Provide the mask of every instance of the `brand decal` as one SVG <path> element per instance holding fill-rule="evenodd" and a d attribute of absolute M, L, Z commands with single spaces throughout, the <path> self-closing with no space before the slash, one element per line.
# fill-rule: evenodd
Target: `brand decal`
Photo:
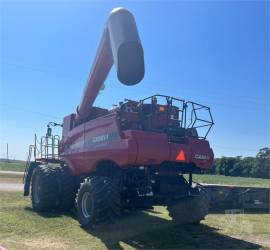
<path fill-rule="evenodd" d="M 85 146 L 89 146 L 99 144 L 105 143 L 106 142 L 116 140 L 121 138 L 117 132 L 112 132 L 114 133 L 110 133 L 96 136 L 86 137 L 85 139 L 81 138 L 75 142 L 68 145 L 66 145 L 66 149 L 75 150 L 82 148 Z"/>
<path fill-rule="evenodd" d="M 92 137 L 92 143 L 96 143 L 106 141 L 109 139 L 109 134 L 105 134 L 105 135 L 96 136 Z"/>
<path fill-rule="evenodd" d="M 85 140 L 85 146 L 87 146 L 100 143 L 110 141 L 116 140 L 121 138 L 120 137 L 118 133 L 116 132 L 112 132 L 114 133 L 110 133 L 96 136 L 90 137 L 86 137 Z"/>
<path fill-rule="evenodd" d="M 195 154 L 194 158 L 200 160 L 209 160 L 210 158 L 210 156 L 201 154 Z"/>

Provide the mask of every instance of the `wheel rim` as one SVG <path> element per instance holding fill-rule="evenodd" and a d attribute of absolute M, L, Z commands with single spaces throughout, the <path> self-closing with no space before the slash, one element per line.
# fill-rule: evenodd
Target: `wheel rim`
<path fill-rule="evenodd" d="M 85 218 L 89 218 L 91 216 L 92 212 L 92 204 L 93 206 L 91 195 L 89 192 L 85 192 L 82 197 L 82 211 L 83 215 Z"/>
<path fill-rule="evenodd" d="M 39 195 L 41 187 L 40 184 L 39 180 L 39 176 L 36 176 L 34 183 L 33 192 L 33 196 L 35 203 L 39 203 L 40 202 L 40 198 Z"/>

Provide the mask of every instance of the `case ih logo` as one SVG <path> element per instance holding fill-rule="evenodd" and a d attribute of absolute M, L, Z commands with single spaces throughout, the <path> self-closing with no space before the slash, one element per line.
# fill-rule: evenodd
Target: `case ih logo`
<path fill-rule="evenodd" d="M 210 158 L 210 156 L 206 155 L 199 154 L 195 154 L 194 158 L 200 160 L 209 160 Z"/>
<path fill-rule="evenodd" d="M 103 135 L 92 137 L 92 143 L 96 143 L 105 141 L 109 140 L 109 134 L 104 134 L 106 135 Z"/>
<path fill-rule="evenodd" d="M 117 132 L 112 132 L 112 133 L 96 136 L 91 137 L 83 139 L 84 138 L 80 138 L 75 142 L 71 143 L 73 144 L 68 144 L 66 145 L 66 149 L 75 150 L 73 149 L 83 148 L 84 146 L 88 146 L 104 142 L 109 141 L 111 141 L 116 140 L 121 138 Z"/>
<path fill-rule="evenodd" d="M 118 133 L 117 132 L 114 132 L 106 134 L 85 138 L 85 146 L 87 146 L 95 144 L 104 142 L 116 140 L 121 138 L 120 137 Z"/>

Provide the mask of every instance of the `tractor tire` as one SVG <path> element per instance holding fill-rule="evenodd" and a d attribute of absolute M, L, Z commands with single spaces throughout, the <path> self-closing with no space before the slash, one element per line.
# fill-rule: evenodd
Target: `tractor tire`
<path fill-rule="evenodd" d="M 58 185 L 58 205 L 57 209 L 59 212 L 63 212 L 68 211 L 74 207 L 75 200 L 77 188 L 76 184 L 76 180 L 74 176 L 71 175 L 68 167 L 66 166 L 62 166 L 58 168 L 57 167 Z"/>
<path fill-rule="evenodd" d="M 76 201 L 76 206 L 78 219 L 80 223 L 83 227 L 89 227 L 102 222 L 112 222 L 116 218 L 120 216 L 121 207 L 120 198 L 120 194 L 119 189 L 109 178 L 105 177 L 98 176 L 96 177 L 87 178 L 82 182 L 77 194 Z"/>
<path fill-rule="evenodd" d="M 169 212 L 169 214 L 175 224 L 196 224 L 200 223 L 201 219 L 202 221 L 208 213 L 209 209 L 209 204 L 210 206 L 209 199 L 207 194 L 204 190 L 200 190 L 198 195 L 196 196 L 186 197 L 176 202 L 174 202 L 170 204 L 168 204 L 167 208 Z"/>
<path fill-rule="evenodd" d="M 58 201 L 57 192 L 58 188 L 57 183 L 57 173 L 56 169 L 48 166 L 37 166 L 34 170 L 32 178 L 31 187 L 31 194 L 32 206 L 35 211 L 40 212 L 49 212 L 53 210 L 57 207 Z"/>

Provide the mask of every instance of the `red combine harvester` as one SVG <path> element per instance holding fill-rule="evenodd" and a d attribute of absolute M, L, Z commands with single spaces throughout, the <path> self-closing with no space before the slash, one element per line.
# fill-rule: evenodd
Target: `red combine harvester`
<path fill-rule="evenodd" d="M 121 211 L 135 208 L 142 209 L 150 209 L 155 205 L 162 205 L 167 206 L 171 218 L 178 223 L 197 223 L 204 218 L 208 211 L 209 204 L 207 195 L 200 185 L 193 183 L 191 174 L 210 169 L 213 163 L 213 152 L 206 137 L 213 124 L 210 108 L 200 104 L 162 95 L 155 95 L 139 101 L 126 100 L 110 110 L 92 106 L 113 64 L 116 66 L 119 81 L 126 85 L 133 85 L 138 83 L 144 78 L 144 59 L 143 50 L 133 15 L 125 9 L 117 8 L 112 11 L 108 19 L 86 87 L 82 100 L 76 113 L 64 117 L 63 125 L 52 122 L 47 125 L 47 134 L 38 141 L 35 135 L 35 144 L 30 146 L 24 179 L 24 196 L 29 195 L 31 186 L 32 208 L 37 211 L 64 211 L 76 207 L 79 222 L 85 227 L 100 222 L 110 220 L 120 215 Z M 52 126 L 62 126 L 62 138 L 52 134 Z M 34 153 L 34 161 L 30 161 Z"/>

